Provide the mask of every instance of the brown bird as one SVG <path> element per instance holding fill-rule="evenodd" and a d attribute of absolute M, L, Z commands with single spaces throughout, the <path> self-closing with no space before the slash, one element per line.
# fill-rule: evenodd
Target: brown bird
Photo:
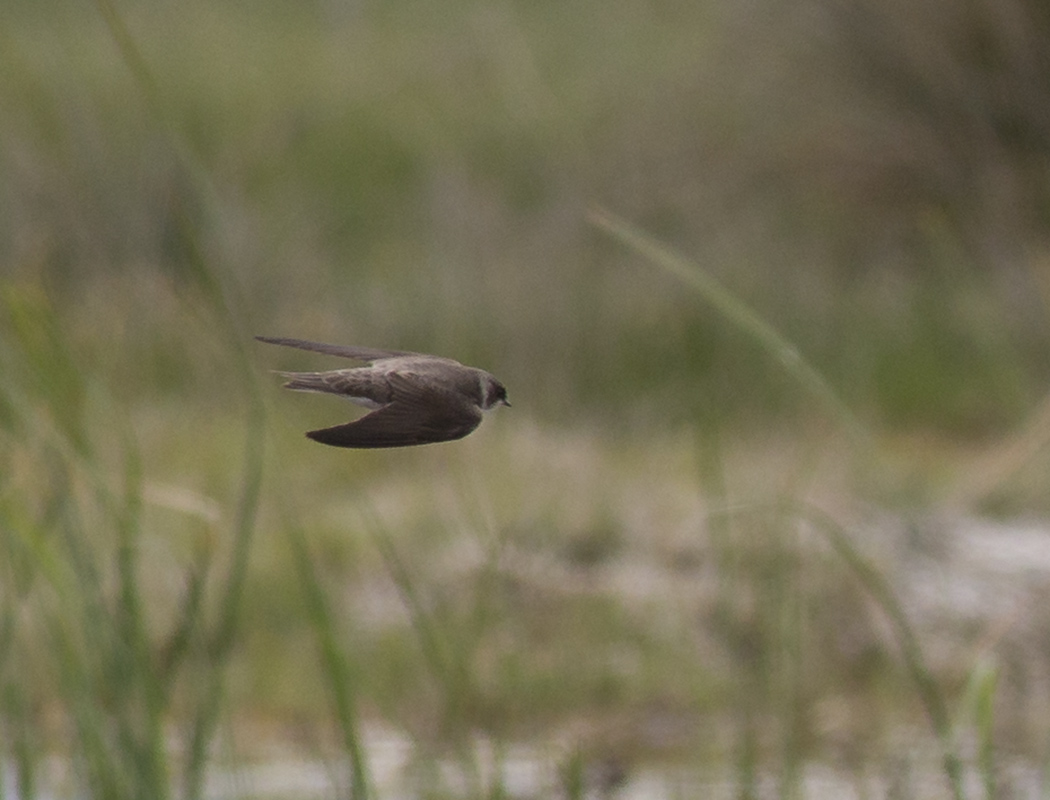
<path fill-rule="evenodd" d="M 481 422 L 484 411 L 498 405 L 510 406 L 504 385 L 486 371 L 464 365 L 452 359 L 410 352 L 328 344 L 295 339 L 257 336 L 258 341 L 302 349 L 362 361 L 366 366 L 322 372 L 279 372 L 290 380 L 283 386 L 293 390 L 334 394 L 371 409 L 370 413 L 350 423 L 307 432 L 308 437 L 323 444 L 352 448 L 380 448 L 410 446 L 459 439 L 472 432 Z"/>

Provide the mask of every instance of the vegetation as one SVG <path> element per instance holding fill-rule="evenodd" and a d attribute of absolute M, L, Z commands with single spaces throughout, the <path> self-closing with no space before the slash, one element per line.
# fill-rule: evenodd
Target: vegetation
<path fill-rule="evenodd" d="M 326 764 L 328 793 L 351 797 L 607 796 L 654 774 L 670 796 L 818 797 L 821 775 L 842 794 L 922 798 L 1044 792 L 1050 687 L 1041 542 L 1013 522 L 1047 515 L 1046 289 L 1050 16 L 1032 0 L 779 4 L 609 3 L 178 3 L 9 3 L 0 14 L 0 691 L 0 797 L 137 798 L 298 795 L 245 779 L 236 767 L 284 760 Z M 514 402 L 462 442 L 403 451 L 348 452 L 314 446 L 300 435 L 347 412 L 332 402 L 282 393 L 266 371 L 331 361 L 255 345 L 259 333 L 447 353 L 497 373 Z"/>

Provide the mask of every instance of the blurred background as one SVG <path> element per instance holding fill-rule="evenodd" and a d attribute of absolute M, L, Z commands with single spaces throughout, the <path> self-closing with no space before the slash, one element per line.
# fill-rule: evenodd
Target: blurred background
<path fill-rule="evenodd" d="M 322 0 L 7 1 L 0 13 L 0 519 L 4 552 L 0 676 L 14 797 L 74 786 L 95 796 L 129 796 L 141 773 L 188 796 L 208 795 L 208 768 L 271 761 L 351 765 L 331 784 L 359 797 L 401 784 L 411 796 L 616 796 L 657 775 L 646 796 L 791 796 L 839 796 L 960 797 L 964 769 L 977 795 L 1038 785 L 1050 738 L 1045 514 L 1049 509 L 1050 7 L 1035 0 L 500 1 Z M 252 342 L 257 334 L 439 353 L 494 372 L 513 401 L 462 443 L 384 453 L 325 450 L 300 434 L 349 418 L 339 402 L 281 392 L 269 369 L 334 369 L 340 362 Z M 801 353 L 859 422 L 862 441 L 709 297 L 593 222 L 595 212 L 614 214 L 719 283 Z M 514 789 L 502 766 L 524 745 L 539 776 Z M 393 777 L 377 778 L 378 743 L 399 743 Z M 55 776 L 44 755 L 74 766 Z"/>

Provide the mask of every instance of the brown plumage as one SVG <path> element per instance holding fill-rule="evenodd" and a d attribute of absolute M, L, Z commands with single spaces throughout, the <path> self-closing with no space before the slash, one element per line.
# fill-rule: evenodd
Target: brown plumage
<path fill-rule="evenodd" d="M 481 423 L 483 411 L 500 404 L 509 406 L 505 387 L 488 372 L 467 366 L 448 358 L 409 352 L 327 344 L 296 339 L 260 337 L 259 341 L 363 361 L 367 366 L 330 371 L 278 373 L 289 379 L 285 387 L 294 390 L 336 394 L 373 410 L 368 414 L 350 423 L 308 432 L 309 438 L 327 445 L 354 448 L 380 448 L 408 446 L 459 439 L 473 431 Z"/>

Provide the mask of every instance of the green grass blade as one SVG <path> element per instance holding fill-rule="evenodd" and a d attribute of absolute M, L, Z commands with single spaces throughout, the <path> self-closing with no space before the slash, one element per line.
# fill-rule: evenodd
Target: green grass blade
<path fill-rule="evenodd" d="M 246 441 L 241 493 L 235 520 L 231 563 L 223 584 L 218 611 L 219 619 L 206 647 L 209 669 L 205 685 L 200 694 L 194 722 L 191 728 L 187 764 L 184 776 L 184 797 L 197 798 L 202 796 L 209 746 L 218 723 L 224 689 L 225 669 L 235 637 L 241 598 L 255 529 L 262 479 L 264 437 L 258 434 L 264 427 L 265 410 L 258 392 L 252 390 L 246 428 Z"/>
<path fill-rule="evenodd" d="M 375 516 L 370 514 L 369 532 L 398 591 L 409 612 L 409 617 L 418 639 L 423 655 L 435 675 L 446 688 L 450 683 L 453 670 L 453 659 L 444 643 L 447 639 L 427 608 L 417 589 L 406 564 L 390 536 Z"/>
<path fill-rule="evenodd" d="M 828 409 L 854 442 L 865 452 L 873 451 L 870 437 L 864 427 L 819 371 L 812 366 L 792 343 L 764 320 L 761 316 L 735 296 L 713 277 L 691 261 L 667 247 L 628 222 L 604 210 L 596 210 L 589 215 L 592 222 L 665 272 L 675 277 L 694 290 L 728 321 L 765 351 L 794 379 Z"/>
<path fill-rule="evenodd" d="M 956 727 L 960 730 L 966 721 L 971 720 L 974 725 L 977 743 L 977 762 L 986 799 L 993 800 L 1001 794 L 997 788 L 998 771 L 995 744 L 995 700 L 999 687 L 1001 669 L 992 653 L 983 653 L 976 660 L 969 674 L 959 711 Z"/>
<path fill-rule="evenodd" d="M 857 549 L 844 529 L 827 514 L 811 505 L 798 508 L 800 515 L 811 522 L 848 566 L 873 599 L 889 621 L 907 671 L 916 689 L 941 749 L 943 770 L 956 800 L 964 800 L 962 763 L 956 751 L 952 722 L 947 703 L 933 673 L 927 665 L 918 636 L 888 583 L 875 566 Z"/>
<path fill-rule="evenodd" d="M 365 751 L 360 735 L 360 726 L 356 709 L 356 692 L 357 676 L 337 638 L 333 616 L 302 532 L 292 526 L 287 526 L 288 537 L 305 597 L 309 619 L 319 642 L 322 663 L 334 704 L 334 713 L 342 735 L 343 748 L 350 762 L 351 774 L 350 797 L 354 800 L 365 800 L 372 795 Z"/>

